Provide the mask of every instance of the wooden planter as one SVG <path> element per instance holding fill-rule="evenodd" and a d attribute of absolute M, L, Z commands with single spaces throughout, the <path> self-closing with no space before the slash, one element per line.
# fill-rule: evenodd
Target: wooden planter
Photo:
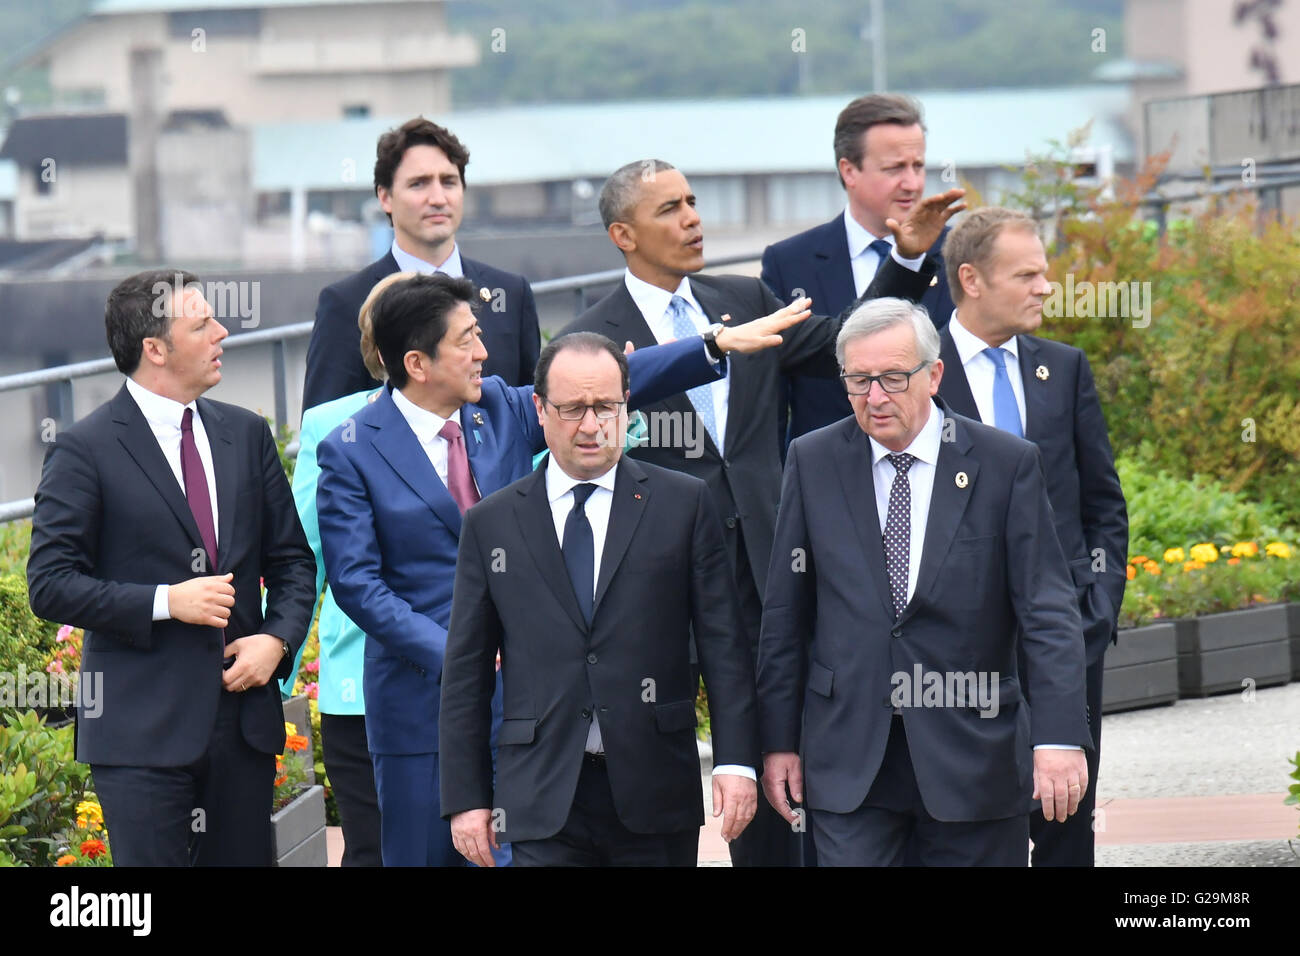
<path fill-rule="evenodd" d="M 1120 630 L 1117 643 L 1107 649 L 1104 666 L 1102 714 L 1175 703 L 1179 696 L 1179 678 L 1176 629 L 1172 623 L 1165 622 L 1136 628 Z"/>
<path fill-rule="evenodd" d="M 1300 603 L 1291 603 L 1287 605 L 1288 631 L 1290 643 L 1291 665 L 1291 680 L 1300 681 Z"/>
<path fill-rule="evenodd" d="M 1202 697 L 1214 694 L 1241 690 L 1246 687 L 1262 687 L 1288 683 L 1292 672 L 1288 625 L 1288 604 L 1275 604 L 1178 620 L 1178 654 L 1180 694 L 1184 697 Z"/>
<path fill-rule="evenodd" d="M 289 804 L 272 816 L 277 867 L 324 867 L 328 865 L 324 787 L 314 785 L 301 793 Z"/>

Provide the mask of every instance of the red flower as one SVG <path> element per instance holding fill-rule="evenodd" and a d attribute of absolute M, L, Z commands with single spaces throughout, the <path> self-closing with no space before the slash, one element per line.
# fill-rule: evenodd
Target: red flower
<path fill-rule="evenodd" d="M 99 839 L 91 839 L 82 842 L 80 846 L 80 850 L 83 856 L 93 860 L 106 853 L 107 848 L 104 842 Z"/>

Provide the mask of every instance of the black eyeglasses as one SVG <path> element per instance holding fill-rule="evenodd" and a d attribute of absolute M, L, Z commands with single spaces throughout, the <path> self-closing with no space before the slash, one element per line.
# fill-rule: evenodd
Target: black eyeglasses
<path fill-rule="evenodd" d="M 873 382 L 879 382 L 885 393 L 898 393 L 906 391 L 909 386 L 910 378 L 930 363 L 924 361 L 911 371 L 893 371 L 875 375 L 852 373 L 842 374 L 838 377 L 843 381 L 847 394 L 854 395 L 868 395 Z"/>
<path fill-rule="evenodd" d="M 609 420 L 617 417 L 626 402 L 601 402 L 593 404 L 556 404 L 543 397 L 543 402 L 555 408 L 559 419 L 566 421 L 580 421 L 584 419 L 589 408 L 598 420 Z"/>

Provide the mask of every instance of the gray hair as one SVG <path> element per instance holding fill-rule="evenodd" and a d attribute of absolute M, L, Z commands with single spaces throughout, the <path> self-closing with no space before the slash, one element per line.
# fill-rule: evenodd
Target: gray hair
<path fill-rule="evenodd" d="M 599 210 L 603 225 L 606 230 L 615 222 L 627 222 L 639 198 L 641 182 L 653 181 L 655 173 L 675 169 L 673 165 L 658 159 L 645 159 L 626 164 L 614 172 L 604 184 L 599 197 Z"/>
<path fill-rule="evenodd" d="M 924 307 L 903 299 L 886 297 L 871 300 L 858 307 L 843 324 L 836 340 L 836 355 L 840 368 L 844 368 L 846 347 L 851 342 L 902 324 L 910 324 L 914 333 L 918 358 L 930 364 L 938 359 L 940 347 L 939 336 Z"/>

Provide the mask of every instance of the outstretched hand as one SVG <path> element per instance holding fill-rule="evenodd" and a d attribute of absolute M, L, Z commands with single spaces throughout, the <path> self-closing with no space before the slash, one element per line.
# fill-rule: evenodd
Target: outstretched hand
<path fill-rule="evenodd" d="M 899 255 L 906 259 L 916 258 L 926 253 L 938 239 L 949 218 L 967 208 L 967 204 L 959 201 L 965 194 L 965 189 L 953 188 L 943 193 L 927 197 L 917 204 L 910 214 L 902 223 L 892 218 L 887 219 L 885 224 L 894 235 Z"/>
<path fill-rule="evenodd" d="M 783 341 L 780 332 L 807 319 L 811 314 L 811 298 L 803 297 L 769 315 L 735 326 L 725 325 L 716 337 L 715 342 L 722 351 L 749 354 L 780 345 Z M 724 324 L 730 321 L 730 315 L 725 314 L 721 317 Z"/>

